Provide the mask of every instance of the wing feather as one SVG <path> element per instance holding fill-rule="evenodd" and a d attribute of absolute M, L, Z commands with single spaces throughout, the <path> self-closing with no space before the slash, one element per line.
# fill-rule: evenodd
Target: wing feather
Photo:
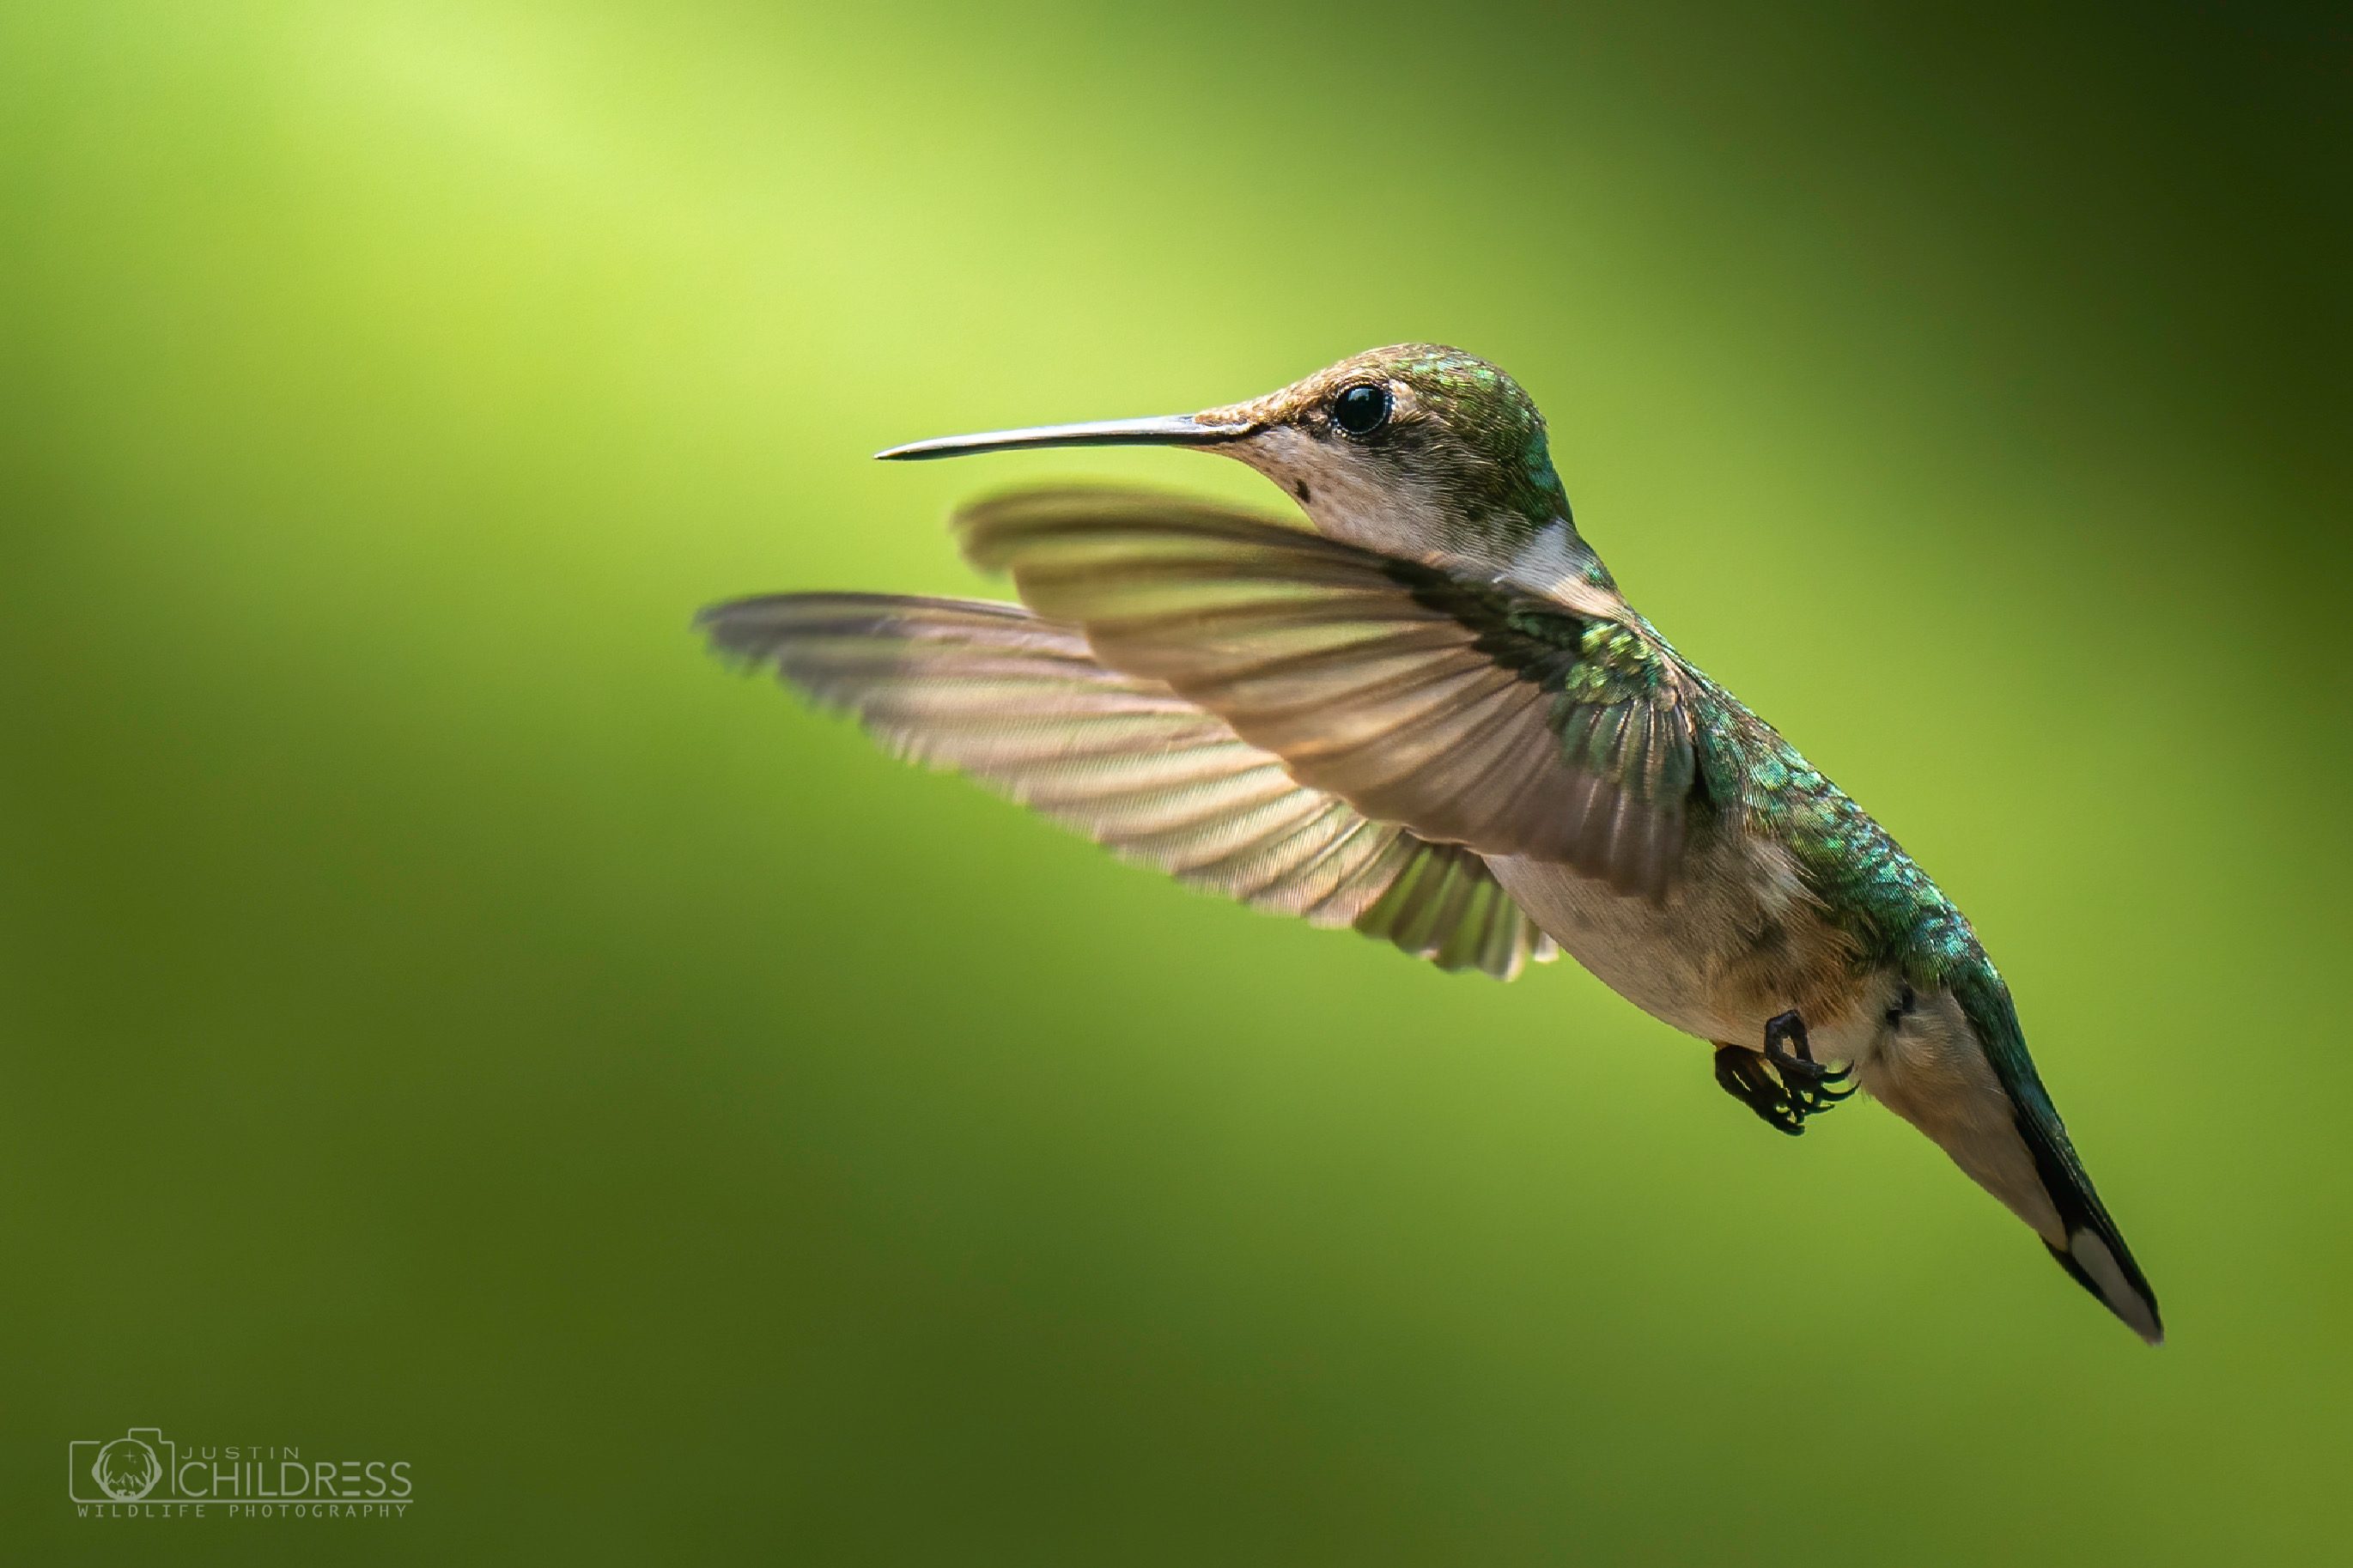
<path fill-rule="evenodd" d="M 1281 757 L 1292 777 L 1426 840 L 1567 863 L 1622 890 L 1662 898 L 1680 862 L 1688 799 L 1694 786 L 1694 737 L 1679 665 L 1630 613 L 1615 619 L 1370 552 L 1253 516 L 1151 493 L 1056 489 L 1022 492 L 974 505 L 957 517 L 969 555 L 980 567 L 1009 571 L 1026 604 L 1049 621 L 1077 626 L 1103 666 L 1161 686 L 1222 719 L 1240 741 Z"/>
<path fill-rule="evenodd" d="M 1325 926 L 1354 925 L 1449 969 L 1475 967 L 1504 979 L 1558 952 L 1495 883 L 1480 856 L 1454 846 L 1430 843 L 1394 822 L 1375 821 L 1335 794 L 1298 782 L 1276 753 L 1242 739 L 1229 723 L 1159 681 L 1104 666 L 1082 633 L 1010 605 L 877 595 L 782 595 L 713 606 L 699 622 L 723 656 L 766 668 L 823 706 L 853 713 L 888 749 L 907 759 L 965 773 L 1128 858 L 1156 866 L 1189 883 Z M 1410 932 L 1394 925 L 1395 910 L 1409 904 L 1415 918 Z M 1353 616 L 1330 622 L 1347 637 L 1361 624 Z"/>

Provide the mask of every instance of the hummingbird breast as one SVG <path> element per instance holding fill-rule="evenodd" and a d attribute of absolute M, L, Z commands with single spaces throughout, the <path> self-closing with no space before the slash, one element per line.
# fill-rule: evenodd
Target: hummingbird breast
<path fill-rule="evenodd" d="M 1622 894 L 1557 862 L 1500 857 L 1489 862 L 1499 882 L 1535 923 L 1612 990 L 1663 1023 L 1705 1041 L 1754 1046 L 1768 1020 L 1793 1008 L 1804 1017 L 1819 1055 L 1851 1061 L 1867 1054 L 1883 1023 L 1880 993 L 1895 984 L 1858 965 L 1852 943 L 1808 890 L 1786 848 L 1736 829 L 1706 835 L 1690 845 L 1681 874 L 1662 902 Z"/>

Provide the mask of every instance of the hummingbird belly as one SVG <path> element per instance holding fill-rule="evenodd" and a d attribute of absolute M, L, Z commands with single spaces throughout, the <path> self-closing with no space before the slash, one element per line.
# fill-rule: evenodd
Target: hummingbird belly
<path fill-rule="evenodd" d="M 1693 846 L 1681 874 L 1663 903 L 1620 893 L 1557 862 L 1499 857 L 1489 862 L 1499 882 L 1533 921 L 1584 967 L 1636 1006 L 1674 1028 L 1710 1042 L 1755 1046 L 1769 1019 L 1794 1009 L 1805 1019 L 1816 1052 L 1826 1059 L 1854 1060 L 1870 1050 L 1882 1023 L 1876 997 L 1890 983 L 1858 968 L 1851 942 L 1805 888 L 1785 849 L 1736 830 Z"/>

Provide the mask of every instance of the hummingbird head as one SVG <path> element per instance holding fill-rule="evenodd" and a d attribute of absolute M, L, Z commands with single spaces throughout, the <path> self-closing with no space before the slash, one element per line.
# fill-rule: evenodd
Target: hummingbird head
<path fill-rule="evenodd" d="M 1325 534 L 1401 558 L 1461 561 L 1478 569 L 1552 582 L 1565 576 L 1608 588 L 1607 570 L 1576 534 L 1567 497 L 1551 459 L 1544 420 L 1525 391 L 1504 371 L 1461 350 L 1433 344 L 1404 344 L 1361 353 L 1260 398 L 1187 415 L 1013 430 L 917 442 L 879 454 L 885 458 L 923 458 L 984 450 L 1089 445 L 1166 445 L 1193 447 L 1240 460 L 1282 486 Z"/>

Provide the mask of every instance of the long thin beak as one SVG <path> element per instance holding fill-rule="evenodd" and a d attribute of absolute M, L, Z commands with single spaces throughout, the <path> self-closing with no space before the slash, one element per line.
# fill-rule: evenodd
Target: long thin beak
<path fill-rule="evenodd" d="M 877 458 L 891 460 L 926 459 L 978 452 L 1085 446 L 1139 445 L 1213 445 L 1249 434 L 1249 426 L 1205 424 L 1192 416 L 1170 416 L 1035 427 L 947 437 L 909 443 L 877 453 Z"/>

